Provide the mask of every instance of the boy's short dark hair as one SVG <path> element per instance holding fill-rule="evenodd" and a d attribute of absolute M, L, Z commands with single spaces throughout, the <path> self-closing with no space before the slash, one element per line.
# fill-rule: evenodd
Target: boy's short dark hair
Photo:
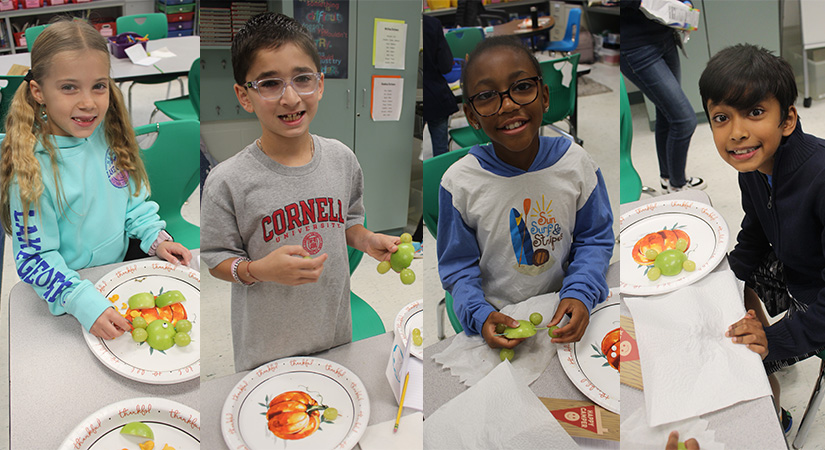
<path fill-rule="evenodd" d="M 469 55 L 467 61 L 462 70 L 460 83 L 465 103 L 468 97 L 466 87 L 466 77 L 472 67 L 477 60 L 478 56 L 491 49 L 499 47 L 507 47 L 512 49 L 513 51 L 520 52 L 527 56 L 534 67 L 538 75 L 542 76 L 541 66 L 535 56 L 518 38 L 511 36 L 494 36 L 485 39 L 478 44 Z M 453 55 L 456 57 L 464 57 L 463 56 Z"/>
<path fill-rule="evenodd" d="M 262 49 L 276 49 L 286 43 L 293 43 L 313 59 L 316 67 L 320 72 L 320 57 L 314 41 L 307 29 L 294 19 L 281 13 L 266 12 L 255 16 L 248 20 L 233 38 L 231 50 L 234 79 L 239 86 L 247 82 L 246 77 L 258 51 Z"/>
<path fill-rule="evenodd" d="M 794 103 L 798 94 L 797 86 L 793 70 L 789 63 L 783 59 L 774 55 L 767 49 L 750 44 L 738 44 L 719 51 L 710 59 L 699 80 L 699 88 L 704 110 L 709 120 L 708 101 L 717 104 L 723 103 L 739 110 L 748 110 L 770 96 L 776 97 L 782 112 L 782 123 L 787 118 L 788 110 Z"/>

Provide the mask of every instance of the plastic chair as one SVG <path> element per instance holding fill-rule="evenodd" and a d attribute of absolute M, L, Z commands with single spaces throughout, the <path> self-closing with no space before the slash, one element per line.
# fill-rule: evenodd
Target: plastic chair
<path fill-rule="evenodd" d="M 5 118 L 13 98 L 18 88 L 23 82 L 24 76 L 10 76 L 0 75 L 0 81 L 4 80 L 8 82 L 5 87 L 0 88 L 0 133 L 5 133 Z"/>
<path fill-rule="evenodd" d="M 802 448 L 807 438 L 808 433 L 815 420 L 816 416 L 825 394 L 825 350 L 816 355 L 821 361 L 819 375 L 815 384 L 814 389 L 808 404 L 801 420 L 797 434 L 793 442 L 793 447 L 796 449 Z"/>
<path fill-rule="evenodd" d="M 631 154 L 633 127 L 629 101 L 624 80 L 624 78 L 620 76 L 620 185 L 620 203 L 626 203 L 639 200 L 642 192 L 642 180 L 633 166 Z"/>
<path fill-rule="evenodd" d="M 119 33 L 131 32 L 146 36 L 151 40 L 159 39 L 168 37 L 168 30 L 167 15 L 160 13 L 153 13 L 149 14 L 140 14 L 118 17 L 116 21 L 116 28 Z M 128 109 L 131 116 L 132 96 L 132 88 L 137 84 L 160 84 L 178 80 L 181 88 L 181 96 L 184 96 L 184 86 L 182 81 L 177 75 L 171 74 L 160 74 L 151 76 L 141 77 L 133 81 L 128 90 Z"/>
<path fill-rule="evenodd" d="M 542 126 L 548 126 L 574 142 L 582 143 L 577 137 L 575 128 L 568 117 L 573 114 L 576 102 L 577 68 L 580 54 L 575 54 L 556 59 L 541 62 L 542 77 L 544 82 L 549 88 L 549 110 L 543 114 Z M 565 64 L 570 64 L 570 81 L 566 86 L 563 82 L 564 76 L 561 70 L 566 70 Z M 560 121 L 568 122 L 569 132 L 564 131 L 553 124 Z M 562 65 L 558 69 L 556 65 Z"/>
<path fill-rule="evenodd" d="M 383 322 L 377 312 L 365 301 L 351 291 L 350 294 L 352 325 L 352 342 L 381 334 L 386 332 Z M 350 275 L 355 271 L 363 257 L 364 253 L 352 247 L 348 246 L 348 255 Z M 364 224 L 366 227 L 366 217 Z"/>
<path fill-rule="evenodd" d="M 580 8 L 574 8 L 570 10 L 567 21 L 567 25 L 563 39 L 560 41 L 550 41 L 544 50 L 551 52 L 561 52 L 570 53 L 576 50 L 578 46 L 582 12 Z"/>
<path fill-rule="evenodd" d="M 200 232 L 199 227 L 186 221 L 181 215 L 181 207 L 199 184 L 200 164 L 199 154 L 200 130 L 200 122 L 191 120 L 180 120 L 145 125 L 135 129 L 136 136 L 157 133 L 156 139 L 150 147 L 142 151 L 142 156 L 149 178 L 151 189 L 151 199 L 160 205 L 159 216 L 166 222 L 166 230 L 174 237 L 175 241 L 191 249 L 200 247 Z"/>
<path fill-rule="evenodd" d="M 48 25 L 48 24 L 44 25 L 41 25 L 29 27 L 25 29 L 25 34 L 27 49 L 29 53 L 32 51 L 33 46 L 36 39 Z"/>
<path fill-rule="evenodd" d="M 149 123 L 152 123 L 156 113 L 161 112 L 173 120 L 199 120 L 200 68 L 200 57 L 193 62 L 190 69 L 188 78 L 189 94 L 184 96 L 165 100 L 161 100 L 154 102 L 155 108 L 150 117 Z"/>
<path fill-rule="evenodd" d="M 461 147 L 471 147 L 477 144 L 485 144 L 491 142 L 490 138 L 486 134 L 482 129 L 476 129 L 470 126 L 459 128 L 449 130 L 448 134 L 453 141 Z"/>
<path fill-rule="evenodd" d="M 423 194 L 424 204 L 423 219 L 430 233 L 437 238 L 437 227 L 439 206 L 438 201 L 440 183 L 443 175 L 450 166 L 468 153 L 470 147 L 452 151 L 423 161 Z M 444 339 L 443 317 L 445 312 L 455 332 L 460 333 L 463 329 L 453 309 L 453 298 L 449 292 L 445 292 L 445 297 L 438 302 L 437 309 L 437 334 L 439 339 Z"/>
<path fill-rule="evenodd" d="M 450 30 L 445 34 L 445 38 L 454 58 L 465 60 L 465 56 L 469 54 L 484 38 L 484 34 L 481 28 L 472 27 L 468 28 L 458 28 Z"/>

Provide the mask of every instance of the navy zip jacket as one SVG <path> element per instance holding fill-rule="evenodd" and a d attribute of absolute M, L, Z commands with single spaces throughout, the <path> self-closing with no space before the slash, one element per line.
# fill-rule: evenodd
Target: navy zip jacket
<path fill-rule="evenodd" d="M 747 280 L 771 249 L 783 264 L 788 288 L 794 298 L 807 306 L 807 310 L 785 317 L 765 329 L 769 353 L 765 361 L 785 359 L 814 351 L 825 346 L 825 140 L 803 133 L 799 121 L 794 132 L 783 140 L 775 155 L 771 187 L 765 175 L 757 171 L 739 174 L 739 183 L 742 194 L 742 204 L 745 214 L 735 248 L 729 256 L 731 267 L 739 279 Z"/>

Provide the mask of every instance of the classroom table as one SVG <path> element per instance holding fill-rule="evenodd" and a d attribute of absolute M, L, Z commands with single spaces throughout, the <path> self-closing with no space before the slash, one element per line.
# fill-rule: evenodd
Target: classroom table
<path fill-rule="evenodd" d="M 541 34 L 547 34 L 549 43 L 549 34 L 555 23 L 554 18 L 550 16 L 544 16 L 539 18 L 539 27 L 535 28 L 530 27 L 520 28 L 519 25 L 523 23 L 524 19 L 516 19 L 503 24 L 493 26 L 491 36 L 503 36 L 512 35 L 518 37 L 531 37 L 532 51 L 536 51 L 535 41 L 534 37 Z"/>
<path fill-rule="evenodd" d="M 159 397 L 175 401 L 199 410 L 199 379 L 169 385 L 152 385 L 128 379 L 110 370 L 94 356 L 83 337 L 86 332 L 75 318 L 69 315 L 53 316 L 48 310 L 46 302 L 38 297 L 31 286 L 21 281 L 12 288 L 9 297 L 9 348 L 10 418 L 10 449 L 56 449 L 73 429 L 92 413 L 109 404 L 136 397 Z M 94 281 L 125 263 L 118 263 L 78 271 L 81 277 Z M 194 261 L 198 250 L 193 250 Z"/>
<path fill-rule="evenodd" d="M 111 77 L 118 82 L 134 80 L 143 77 L 157 75 L 161 73 L 184 75 L 188 74 L 192 64 L 200 55 L 200 36 L 184 36 L 184 37 L 166 38 L 148 41 L 146 48 L 148 52 L 165 47 L 178 56 L 173 58 L 163 58 L 153 66 L 141 66 L 133 64 L 128 58 L 119 59 L 110 54 L 111 68 Z M 30 66 L 30 53 L 19 53 L 17 54 L 0 56 L 0 74 L 7 74 L 13 64 Z"/>
<path fill-rule="evenodd" d="M 311 356 L 335 362 L 355 373 L 365 386 L 369 398 L 370 414 L 368 426 L 395 419 L 398 411 L 398 405 L 385 374 L 394 339 L 393 331 L 339 346 Z M 208 448 L 219 450 L 227 449 L 222 432 L 221 412 L 225 402 L 235 385 L 251 372 L 251 370 L 237 373 L 201 383 L 200 396 L 203 406 L 201 411 L 202 441 L 210 443 Z M 403 408 L 403 416 L 417 412 L 409 408 Z M 354 448 L 360 449 L 360 445 Z"/>
<path fill-rule="evenodd" d="M 455 337 L 455 335 L 424 348 L 424 377 L 426 381 L 424 399 L 424 413 L 425 419 L 443 405 L 469 388 L 458 380 L 459 378 L 451 375 L 449 370 L 434 361 L 432 357 L 446 349 Z M 559 358 L 554 357 L 547 369 L 528 387 L 539 397 L 553 398 L 586 401 L 590 401 L 570 380 L 562 368 Z M 606 448 L 619 448 L 619 442 L 612 441 L 578 438 L 573 438 L 577 442 L 589 447 Z M 619 263 L 612 263 L 608 269 L 607 278 L 608 286 L 619 286 Z"/>
<path fill-rule="evenodd" d="M 708 428 L 716 432 L 715 437 L 716 441 L 725 444 L 727 448 L 758 449 L 775 449 L 788 448 L 776 414 L 772 396 L 768 396 L 739 403 L 699 417 L 709 422 Z M 704 191 L 688 189 L 678 192 L 655 197 L 647 197 L 639 201 L 620 205 L 620 211 L 622 215 L 644 204 L 666 200 L 690 200 L 710 204 L 709 196 Z M 644 392 L 621 383 L 620 390 L 622 414 L 621 419 L 623 420 L 631 416 L 634 411 L 645 407 Z M 714 271 L 729 270 L 726 257 Z M 633 318 L 623 301 L 619 310 L 621 314 Z M 685 440 L 691 436 L 681 436 Z"/>

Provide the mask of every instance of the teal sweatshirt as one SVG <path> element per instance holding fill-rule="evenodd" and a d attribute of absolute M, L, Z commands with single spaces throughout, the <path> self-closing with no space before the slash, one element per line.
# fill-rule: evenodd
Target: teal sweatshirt
<path fill-rule="evenodd" d="M 147 200 L 147 191 L 142 185 L 139 197 L 131 196 L 134 186 L 130 185 L 129 174 L 115 167 L 115 155 L 109 148 L 101 125 L 89 138 L 51 136 L 59 149 L 57 158 L 63 199 L 61 212 L 58 208 L 57 196 L 51 161 L 46 151 L 39 143 L 35 153 L 40 164 L 43 183 L 43 192 L 39 200 L 39 209 L 31 206 L 27 212 L 22 209 L 19 186 L 15 179 L 10 188 L 10 207 L 13 248 L 16 267 L 21 280 L 31 285 L 40 297 L 47 301 L 51 313 L 55 315 L 71 313 L 88 331 L 96 320 L 112 303 L 96 290 L 92 282 L 80 278 L 75 270 L 123 261 L 130 237 L 141 240 L 141 249 L 147 252 L 165 225 L 158 215 L 158 204 Z M 28 240 L 24 228 L 24 216 L 28 216 L 27 224 Z"/>

